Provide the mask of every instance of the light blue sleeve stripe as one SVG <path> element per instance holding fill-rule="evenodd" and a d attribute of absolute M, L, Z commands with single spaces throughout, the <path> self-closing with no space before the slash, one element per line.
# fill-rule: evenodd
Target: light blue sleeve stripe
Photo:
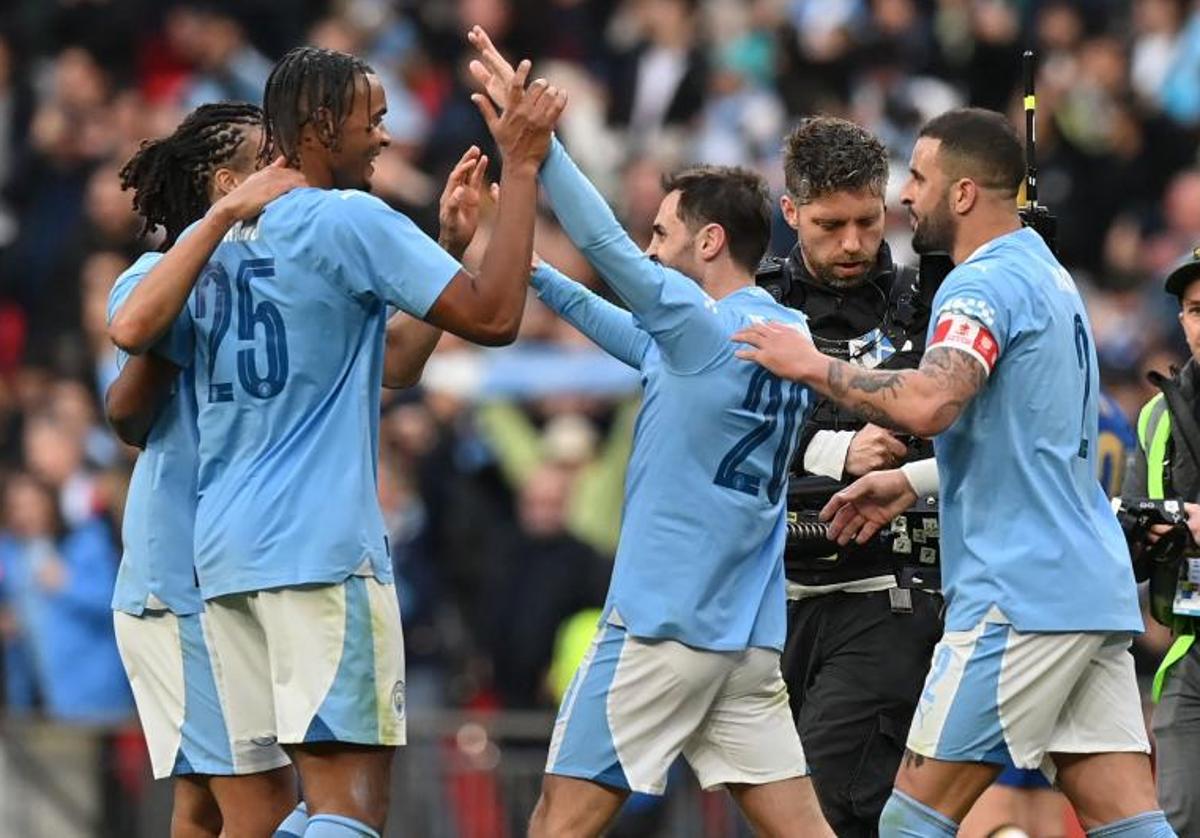
<path fill-rule="evenodd" d="M 544 303 L 612 356 L 634 368 L 640 368 L 642 360 L 651 342 L 649 335 L 635 324 L 632 314 L 605 300 L 582 285 L 568 278 L 549 265 L 543 263 L 534 271 L 532 283 Z"/>

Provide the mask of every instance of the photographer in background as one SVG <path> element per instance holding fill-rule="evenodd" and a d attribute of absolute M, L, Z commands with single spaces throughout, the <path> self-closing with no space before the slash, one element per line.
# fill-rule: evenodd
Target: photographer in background
<path fill-rule="evenodd" d="M 1135 465 L 1126 477 L 1123 496 L 1132 499 L 1184 499 L 1190 539 L 1180 529 L 1159 523 L 1144 539 L 1130 545 L 1139 580 L 1149 576 L 1151 612 L 1155 619 L 1172 629 L 1176 638 L 1154 679 L 1153 729 L 1157 743 L 1157 796 L 1173 829 L 1180 835 L 1200 835 L 1200 693 L 1200 645 L 1195 642 L 1200 613 L 1200 559 L 1183 555 L 1188 552 L 1195 556 L 1195 542 L 1200 533 L 1200 508 L 1191 502 L 1200 500 L 1200 430 L 1196 418 L 1200 410 L 1200 247 L 1166 278 L 1165 290 L 1180 299 L 1179 317 L 1192 357 L 1171 379 L 1154 373 L 1150 379 L 1162 390 L 1141 409 L 1137 425 L 1138 447 Z"/>
<path fill-rule="evenodd" d="M 933 592 L 898 588 L 892 553 L 879 546 L 831 555 L 838 547 L 821 539 L 812 550 L 790 545 L 786 555 L 789 605 L 788 640 L 782 664 L 794 715 L 822 809 L 838 836 L 877 836 L 879 815 L 889 796 L 934 646 L 942 633 L 940 597 Z M 784 163 L 787 191 L 780 201 L 787 224 L 797 231 L 798 243 L 786 260 L 767 260 L 759 270 L 758 282 L 785 304 L 806 313 L 815 344 L 823 353 L 869 368 L 915 368 L 924 350 L 932 288 L 919 283 L 917 269 L 895 264 L 883 239 L 888 159 L 881 141 L 858 125 L 835 117 L 805 118 L 784 141 Z M 792 471 L 788 513 L 819 510 L 842 484 L 866 473 L 933 455 L 926 441 L 916 451 L 895 435 L 824 399 L 818 401 L 802 430 Z"/>

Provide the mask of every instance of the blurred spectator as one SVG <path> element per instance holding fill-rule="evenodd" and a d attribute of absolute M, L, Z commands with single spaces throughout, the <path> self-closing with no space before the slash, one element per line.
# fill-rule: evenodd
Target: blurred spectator
<path fill-rule="evenodd" d="M 498 549 L 493 567 L 495 582 L 492 593 L 493 630 L 489 647 L 494 668 L 494 684 L 503 706 L 511 708 L 554 707 L 553 691 L 547 680 L 553 656 L 555 637 L 561 623 L 580 610 L 603 604 L 611 565 L 566 531 L 566 509 L 574 478 L 568 469 L 553 465 L 537 467 L 521 487 L 517 509 L 519 529 Z"/>
<path fill-rule="evenodd" d="M 118 561 L 108 523 L 94 518 L 73 529 L 65 529 L 57 512 L 53 491 L 28 474 L 16 474 L 8 479 L 4 491 L 4 528 L 0 535 L 0 570 L 3 574 L 0 627 L 4 637 L 8 701 L 14 709 L 31 710 L 39 706 L 49 717 L 60 721 L 101 723 L 125 721 L 133 710 L 132 699 L 117 652 L 109 605 Z"/>
<path fill-rule="evenodd" d="M 189 0 L 171 11 L 166 20 L 166 33 L 170 46 L 192 68 L 194 75 L 187 84 L 183 99 L 184 109 L 189 111 L 204 103 L 227 100 L 259 103 L 272 63 L 250 44 L 242 25 L 233 12 L 235 4 Z"/>

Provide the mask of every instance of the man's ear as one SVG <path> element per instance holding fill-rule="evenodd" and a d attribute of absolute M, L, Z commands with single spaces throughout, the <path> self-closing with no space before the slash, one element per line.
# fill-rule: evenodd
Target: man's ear
<path fill-rule="evenodd" d="M 227 167 L 218 167 L 214 172 L 211 179 L 213 190 L 218 197 L 228 194 L 239 184 L 236 175 Z"/>
<path fill-rule="evenodd" d="M 963 215 L 971 211 L 979 199 L 979 185 L 970 178 L 960 178 L 952 184 L 949 191 L 951 208 L 956 214 Z"/>
<path fill-rule="evenodd" d="M 700 247 L 700 257 L 706 261 L 710 261 L 718 257 L 725 247 L 727 240 L 726 232 L 721 225 L 714 223 L 709 223 L 702 228 L 697 237 Z"/>
<path fill-rule="evenodd" d="M 780 198 L 780 207 L 786 222 L 791 229 L 798 231 L 800 225 L 799 212 L 799 207 L 788 193 L 784 193 Z"/>
<path fill-rule="evenodd" d="M 336 149 L 337 143 L 337 127 L 334 123 L 333 114 L 328 108 L 322 107 L 317 109 L 312 120 L 309 124 L 313 129 L 315 139 L 324 147 L 330 149 Z"/>

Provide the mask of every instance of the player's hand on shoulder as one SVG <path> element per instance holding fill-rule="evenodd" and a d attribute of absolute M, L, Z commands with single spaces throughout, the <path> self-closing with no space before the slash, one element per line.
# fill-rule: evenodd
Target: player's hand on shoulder
<path fill-rule="evenodd" d="M 288 167 L 284 158 L 280 156 L 271 164 L 250 176 L 230 192 L 218 200 L 213 206 L 213 211 L 223 214 L 231 220 L 247 220 L 260 214 L 267 204 L 293 189 L 308 186 L 301 171 Z"/>
<path fill-rule="evenodd" d="M 873 424 L 868 424 L 854 434 L 849 446 L 843 472 L 850 477 L 859 477 L 874 471 L 892 468 L 902 463 L 907 453 L 907 446 L 897 438 L 893 432 Z"/>
<path fill-rule="evenodd" d="M 836 493 L 820 512 L 820 519 L 829 522 L 829 538 L 844 546 L 852 540 L 859 544 L 864 544 L 897 516 L 915 502 L 916 495 L 906 475 L 898 469 L 872 472 L 860 478 L 848 487 Z"/>
<path fill-rule="evenodd" d="M 763 321 L 750 324 L 732 335 L 733 342 L 747 345 L 735 352 L 737 357 L 758 363 L 780 377 L 806 382 L 814 373 L 816 364 L 820 363 L 824 358 L 815 347 L 810 337 L 799 329 L 787 324 Z"/>

